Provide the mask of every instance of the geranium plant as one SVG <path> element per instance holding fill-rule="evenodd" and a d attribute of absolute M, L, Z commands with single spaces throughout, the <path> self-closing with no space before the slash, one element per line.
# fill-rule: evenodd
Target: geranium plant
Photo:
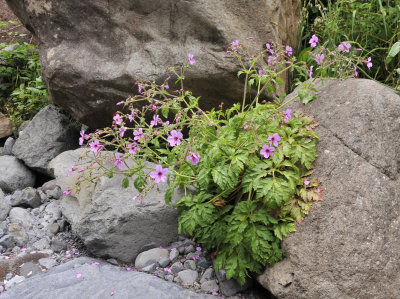
<path fill-rule="evenodd" d="M 243 68 L 238 74 L 246 79 L 242 102 L 227 109 L 202 110 L 198 105 L 199 99 L 183 88 L 184 72 L 196 62 L 193 54 L 189 54 L 187 64 L 170 69 L 181 89 L 172 91 L 169 86 L 169 76 L 162 85 L 146 81 L 137 81 L 138 94 L 117 104 L 121 109 L 114 114 L 112 127 L 99 130 L 91 134 L 81 131 L 80 145 L 86 144 L 95 159 L 82 170 L 76 163 L 69 170 L 81 172 L 75 190 L 67 190 L 67 193 L 79 192 L 80 182 L 85 181 L 95 182 L 98 177 L 105 175 L 111 178 L 116 172 L 125 175 L 122 185 L 126 188 L 132 185 L 140 192 L 131 199 L 140 203 L 148 191 L 165 181 L 169 186 L 165 194 L 165 201 L 170 205 L 175 188 L 185 188 L 186 195 L 175 203 L 180 213 L 178 231 L 192 235 L 205 248 L 216 251 L 216 269 L 225 268 L 228 279 L 234 277 L 242 284 L 251 272 L 260 273 L 267 263 L 271 265 L 283 258 L 280 246 L 282 238 L 295 231 L 294 221 L 300 222 L 311 210 L 312 202 L 322 200 L 322 189 L 318 180 L 310 177 L 316 155 L 317 134 L 312 130 L 319 124 L 310 116 L 285 108 L 287 103 L 266 101 L 267 95 L 273 93 L 282 82 L 281 75 L 295 67 L 302 71 L 310 70 L 305 63 L 296 61 L 291 47 L 266 44 L 261 52 L 256 52 L 257 46 L 253 38 L 249 38 L 244 44 L 235 41 L 230 44 L 227 54 L 237 56 Z M 309 91 L 316 91 L 309 82 L 303 84 L 298 96 L 304 103 L 314 99 Z"/>

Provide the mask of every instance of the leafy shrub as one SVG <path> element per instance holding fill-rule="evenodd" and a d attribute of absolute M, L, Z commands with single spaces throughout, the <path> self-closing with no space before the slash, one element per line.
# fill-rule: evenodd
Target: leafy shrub
<path fill-rule="evenodd" d="M 169 187 L 165 194 L 166 203 L 170 203 L 176 187 L 184 188 L 186 196 L 176 203 L 181 215 L 179 219 L 179 231 L 192 235 L 207 249 L 216 251 L 216 269 L 226 268 L 228 279 L 233 277 L 243 284 L 247 275 L 261 272 L 266 263 L 273 264 L 282 258 L 280 240 L 295 230 L 294 221 L 300 222 L 311 210 L 312 202 L 322 200 L 322 189 L 318 180 L 310 177 L 316 155 L 317 134 L 312 130 L 318 125 L 312 117 L 283 108 L 298 97 L 304 104 L 316 98 L 310 92 L 316 92 L 311 82 L 301 83 L 297 96 L 282 104 L 279 98 L 273 103 L 265 101 L 268 95 L 274 92 L 282 82 L 280 75 L 289 70 L 296 70 L 310 79 L 314 73 L 328 77 L 329 69 L 338 64 L 336 71 L 342 78 L 353 74 L 355 65 L 364 62 L 343 43 L 332 59 L 328 57 L 316 66 L 308 66 L 305 61 L 296 61 L 291 47 L 266 44 L 261 52 L 258 44 L 251 38 L 242 43 L 233 41 L 226 53 L 236 56 L 243 69 L 237 74 L 245 78 L 242 103 L 225 110 L 219 108 L 204 112 L 198 105 L 199 99 L 183 88 L 184 72 L 197 61 L 189 53 L 189 64 L 175 67 L 170 69 L 176 79 L 175 86 L 181 85 L 179 90 L 171 91 L 169 84 L 170 77 L 161 85 L 146 81 L 137 81 L 138 94 L 116 104 L 122 109 L 114 114 L 112 126 L 87 135 L 82 130 L 79 142 L 90 150 L 84 155 L 94 154 L 94 159 L 89 165 L 84 164 L 85 158 L 70 167 L 69 175 L 76 171 L 77 183 L 74 190 L 64 190 L 65 195 L 79 193 L 82 182 L 95 182 L 101 176 L 125 175 L 121 186 L 125 188 L 133 185 L 139 192 L 132 200 L 141 202 L 144 196 L 161 182 L 167 182 Z M 314 62 L 317 55 L 334 53 L 319 46 L 316 35 L 309 42 L 311 46 L 309 57 Z M 148 161 L 155 163 L 156 167 L 149 165 Z M 195 191 L 187 192 L 193 186 Z"/>
<path fill-rule="evenodd" d="M 41 69 L 37 46 L 30 44 L 26 44 L 19 40 L 17 44 L 0 43 L 0 111 L 8 116 L 17 128 L 24 120 L 31 119 L 37 112 L 47 104 L 48 93 L 46 85 L 42 82 L 41 75 Z M 4 28 L 6 22 L 2 22 Z"/>
<path fill-rule="evenodd" d="M 371 75 L 367 72 L 365 67 L 360 69 L 360 76 L 366 78 L 374 79 L 400 91 L 400 56 L 398 55 L 400 51 L 400 6 L 398 0 L 390 0 L 386 1 L 376 0 L 338 0 L 334 1 L 330 0 L 323 1 L 319 0 L 304 1 L 305 13 L 305 19 L 303 25 L 303 49 L 308 46 L 307 41 L 314 33 L 325 41 L 324 46 L 332 50 L 342 41 L 352 41 L 351 44 L 356 48 L 362 48 L 365 54 L 363 58 L 371 57 L 374 62 Z"/>

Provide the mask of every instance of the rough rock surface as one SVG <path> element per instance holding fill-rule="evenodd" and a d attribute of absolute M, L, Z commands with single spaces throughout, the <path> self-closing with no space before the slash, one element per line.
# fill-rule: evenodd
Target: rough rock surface
<path fill-rule="evenodd" d="M 79 131 L 55 106 L 49 105 L 42 109 L 30 122 L 16 141 L 12 149 L 12 154 L 24 161 L 27 166 L 35 170 L 45 174 L 49 174 L 47 170 L 48 162 L 59 154 L 64 151 L 77 148 L 78 144 Z"/>
<path fill-rule="evenodd" d="M 8 201 L 6 201 L 4 193 L 0 188 L 0 222 L 5 220 L 9 213 L 11 209 L 11 206 Z"/>
<path fill-rule="evenodd" d="M 222 101 L 226 104 L 238 102 L 242 93 L 242 85 L 236 78 L 237 65 L 235 60 L 226 57 L 225 52 L 228 44 L 236 39 L 243 40 L 248 37 L 253 36 L 261 42 L 275 41 L 295 45 L 301 4 L 297 1 L 288 0 L 246 1 L 237 1 L 234 6 L 231 1 L 198 0 L 192 1 L 168 0 L 136 0 L 132 1 L 118 0 L 112 2 L 104 0 L 92 1 L 65 1 L 47 0 L 13 1 L 6 1 L 14 12 L 31 31 L 35 32 L 40 42 L 40 52 L 43 78 L 47 83 L 52 100 L 69 111 L 74 118 L 93 128 L 101 126 L 110 125 L 116 102 L 132 94 L 132 79 L 137 78 L 162 82 L 166 79 L 166 68 L 187 60 L 188 53 L 194 54 L 197 64 L 186 74 L 185 89 L 192 90 L 196 96 L 202 96 L 202 101 L 205 107 L 216 107 Z"/>
<path fill-rule="evenodd" d="M 7 155 L 5 156 L 0 156 L 0 188 L 4 191 L 10 193 L 18 189 L 22 189 L 26 187 L 30 187 L 34 185 L 35 181 L 35 175 L 20 161 L 16 157 Z"/>
<path fill-rule="evenodd" d="M 13 131 L 12 132 L 13 126 L 12 122 L 4 115 L 5 114 L 0 113 L 0 138 L 3 138 L 12 135 Z"/>
<path fill-rule="evenodd" d="M 67 175 L 72 164 L 77 162 L 79 156 L 87 150 L 82 148 L 77 150 L 64 152 L 50 162 L 49 168 L 54 174 L 62 190 L 70 189 L 73 196 L 62 196 L 61 201 L 62 212 L 70 223 L 74 232 L 83 240 L 87 248 L 93 255 L 101 257 L 108 256 L 113 257 L 125 262 L 132 262 L 143 246 L 152 242 L 164 246 L 176 239 L 177 235 L 177 222 L 178 214 L 175 208 L 165 205 L 164 200 L 164 194 L 167 188 L 165 183 L 159 185 L 159 193 L 155 190 L 148 193 L 141 203 L 132 199 L 138 192 L 131 187 L 125 189 L 121 188 L 123 175 L 114 174 L 112 179 L 103 176 L 96 185 L 85 183 L 81 186 L 81 190 L 77 196 L 73 191 L 78 174 Z M 178 199 L 183 196 L 183 192 L 176 189 L 174 198 Z M 133 186 L 132 179 L 129 186 Z"/>
<path fill-rule="evenodd" d="M 314 175 L 321 180 L 324 188 L 324 201 L 313 204 L 313 210 L 302 223 L 296 225 L 297 232 L 286 237 L 282 244 L 284 259 L 271 268 L 268 267 L 258 279 L 261 284 L 279 298 L 400 298 L 400 242 L 400 190 L 399 177 L 400 155 L 400 97 L 387 88 L 368 80 L 350 79 L 348 80 L 327 80 L 324 86 L 316 81 L 316 86 L 319 91 L 316 99 L 306 106 L 299 104 L 292 104 L 289 108 L 295 109 L 303 107 L 307 114 L 313 114 L 320 125 L 316 130 L 320 137 Z"/>
<path fill-rule="evenodd" d="M 15 286 L 10 290 L 2 294 L 2 298 L 39 299 L 56 298 L 60 299 L 75 298 L 81 298 L 84 293 L 86 298 L 90 299 L 107 298 L 141 298 L 163 298 L 167 299 L 208 298 L 215 298 L 215 296 L 203 294 L 198 294 L 184 289 L 178 285 L 172 284 L 148 274 L 137 272 L 122 270 L 118 267 L 107 264 L 99 260 L 97 265 L 92 265 L 94 260 L 89 258 L 79 258 L 64 264 L 56 267 L 47 272 L 28 279 Z M 78 279 L 77 275 L 78 273 L 82 275 Z"/>

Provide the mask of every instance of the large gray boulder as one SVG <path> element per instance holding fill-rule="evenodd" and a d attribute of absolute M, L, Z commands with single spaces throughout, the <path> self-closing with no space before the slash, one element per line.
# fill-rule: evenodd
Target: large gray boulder
<path fill-rule="evenodd" d="M 197 0 L 190 1 L 170 0 L 115 0 L 111 2 L 107 0 L 87 1 L 72 0 L 68 1 L 46 0 L 15 1 L 7 0 L 8 5 L 27 27 L 36 34 L 40 42 L 40 53 L 43 77 L 49 88 L 51 98 L 54 102 L 68 110 L 73 117 L 93 128 L 111 124 L 116 102 L 126 98 L 132 94 L 133 79 L 138 78 L 163 82 L 166 78 L 166 68 L 187 61 L 188 53 L 193 53 L 197 64 L 185 75 L 185 89 L 192 90 L 196 96 L 202 96 L 202 104 L 208 108 L 218 106 L 222 101 L 226 104 L 239 102 L 242 94 L 242 83 L 237 80 L 236 73 L 238 69 L 236 59 L 227 58 L 225 52 L 229 43 L 237 39 L 242 41 L 248 37 L 253 36 L 261 42 L 280 42 L 295 46 L 301 5 L 298 1 L 233 1 Z M 169 83 L 172 88 L 173 78 Z"/>
<path fill-rule="evenodd" d="M 2 299 L 14 298 L 23 299 L 51 299 L 55 298 L 59 299 L 80 298 L 94 299 L 111 298 L 121 299 L 132 298 L 152 298 L 175 299 L 210 299 L 215 298 L 215 296 L 203 294 L 199 294 L 185 289 L 175 284 L 167 282 L 161 279 L 148 274 L 132 271 L 128 271 L 101 261 L 83 257 L 55 267 L 45 273 L 39 274 L 18 284 L 10 290 L 5 292 L 1 295 Z M 98 265 L 92 265 L 93 261 L 99 263 Z"/>
<path fill-rule="evenodd" d="M 159 183 L 159 193 L 156 189 L 148 193 L 141 203 L 131 199 L 139 193 L 133 188 L 133 177 L 130 181 L 130 187 L 126 189 L 121 188 L 123 175 L 115 174 L 113 178 L 101 177 L 96 185 L 89 183 L 83 183 L 78 194 L 73 192 L 78 173 L 68 176 L 68 171 L 73 163 L 77 161 L 80 155 L 85 155 L 87 149 L 82 148 L 77 150 L 64 152 L 50 162 L 49 168 L 54 174 L 57 180 L 57 184 L 61 186 L 63 190 L 70 189 L 72 196 L 62 196 L 61 201 L 61 208 L 64 215 L 71 224 L 73 231 L 81 237 L 90 252 L 96 256 L 103 257 L 110 256 L 125 262 L 133 262 L 143 246 L 153 243 L 164 246 L 177 239 L 177 223 L 178 213 L 174 207 L 168 206 L 164 203 L 164 195 L 167 188 L 166 184 Z M 183 196 L 183 191 L 176 190 L 174 198 L 178 199 Z M 84 161 L 87 163 L 93 160 L 89 157 L 94 153 L 89 152 Z"/>
<path fill-rule="evenodd" d="M 315 85 L 319 91 L 316 99 L 306 106 L 296 103 L 288 106 L 292 109 L 304 108 L 306 114 L 313 114 L 320 125 L 316 130 L 320 137 L 314 175 L 321 180 L 324 188 L 324 201 L 313 204 L 313 210 L 302 223 L 296 225 L 297 232 L 290 235 L 282 242 L 284 259 L 273 267 L 269 267 L 257 278 L 261 284 L 279 298 L 400 298 L 400 215 L 400 190 L 399 177 L 400 155 L 400 97 L 391 90 L 370 80 L 350 79 L 346 80 L 326 80 L 324 87 L 318 80 Z"/>
<path fill-rule="evenodd" d="M 26 187 L 30 187 L 34 186 L 35 180 L 35 175 L 19 160 L 15 157 L 6 155 L 4 156 L 0 156 L 0 188 L 7 193 L 11 193 L 18 189 L 22 189 Z"/>
<path fill-rule="evenodd" d="M 64 151 L 77 148 L 78 144 L 79 131 L 77 127 L 71 123 L 69 119 L 60 112 L 59 108 L 49 105 L 42 109 L 30 122 L 16 141 L 12 149 L 12 154 L 24 161 L 26 165 L 35 170 L 48 175 L 51 175 L 47 170 L 48 163 L 59 154 Z"/>

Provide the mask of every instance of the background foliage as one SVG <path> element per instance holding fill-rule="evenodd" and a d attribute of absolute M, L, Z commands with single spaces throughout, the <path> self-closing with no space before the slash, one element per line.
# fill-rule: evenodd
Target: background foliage
<path fill-rule="evenodd" d="M 300 32 L 301 44 L 299 52 L 303 49 L 308 47 L 308 41 L 314 33 L 324 42 L 324 46 L 332 50 L 334 48 L 343 41 L 347 41 L 357 48 L 363 48 L 363 58 L 371 57 L 373 62 L 372 72 L 368 72 L 366 67 L 360 69 L 359 77 L 374 79 L 395 89 L 400 92 L 400 58 L 399 54 L 400 48 L 400 2 L 397 0 L 323 0 L 305 0 L 303 8 L 303 21 Z"/>

